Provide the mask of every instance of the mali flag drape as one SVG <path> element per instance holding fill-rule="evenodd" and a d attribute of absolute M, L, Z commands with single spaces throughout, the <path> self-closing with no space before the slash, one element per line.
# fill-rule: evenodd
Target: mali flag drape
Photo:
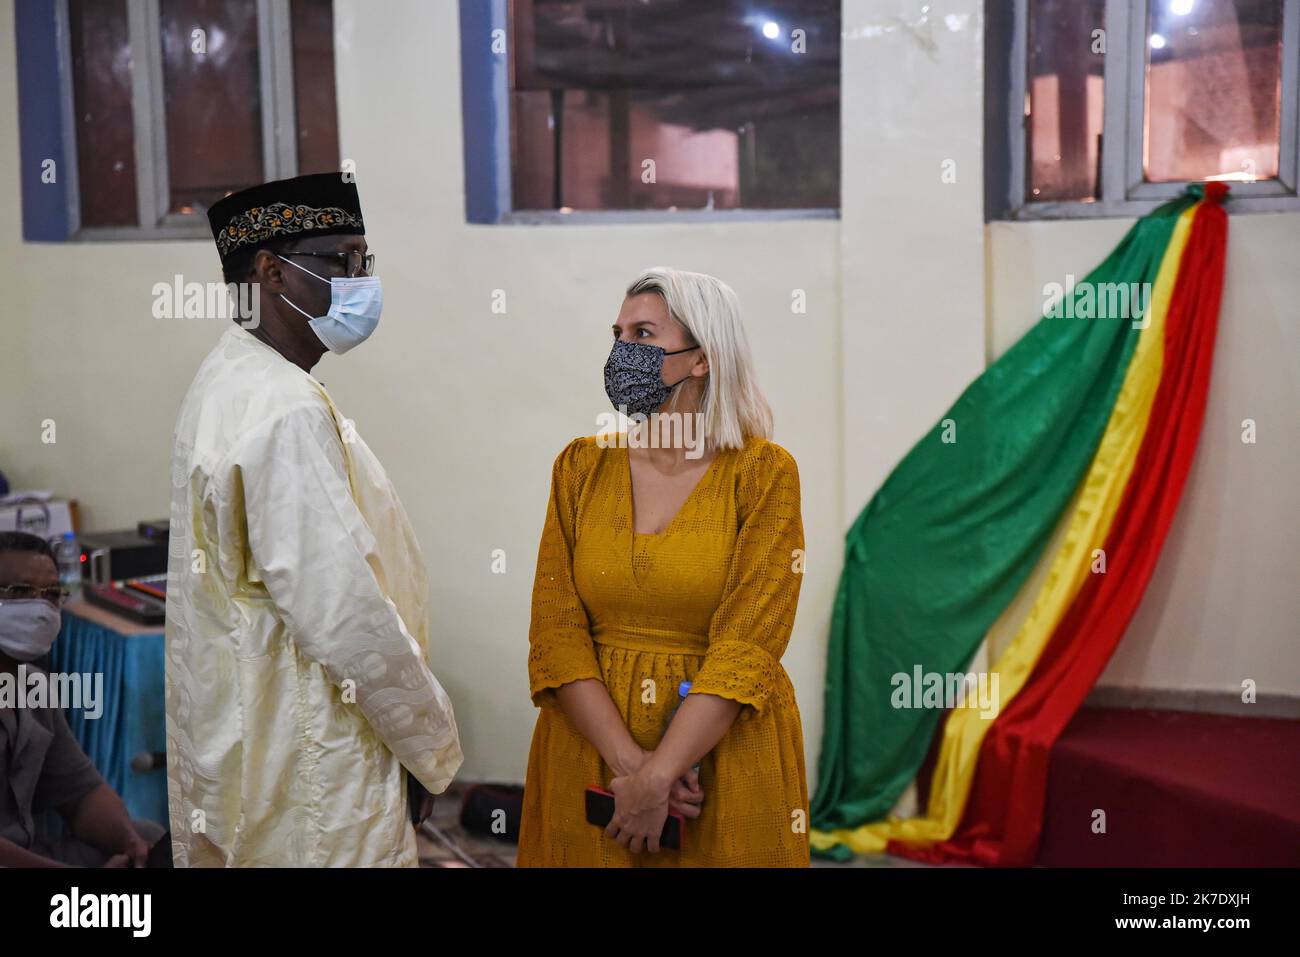
<path fill-rule="evenodd" d="M 999 864 L 1030 863 L 1037 848 L 1048 750 L 1098 677 L 1141 598 L 1177 504 L 1200 430 L 1221 293 L 1226 233 L 1221 184 L 1210 184 L 1156 210 L 1135 224 L 1116 250 L 975 382 L 895 469 L 851 528 L 833 614 L 826 687 L 825 727 L 812 815 L 814 851 L 831 858 L 884 850 L 919 858 Z M 926 814 L 906 821 L 888 815 L 925 757 L 947 705 Z M 1000 652 L 987 677 L 987 700 L 954 703 L 943 695 L 985 641 Z"/>

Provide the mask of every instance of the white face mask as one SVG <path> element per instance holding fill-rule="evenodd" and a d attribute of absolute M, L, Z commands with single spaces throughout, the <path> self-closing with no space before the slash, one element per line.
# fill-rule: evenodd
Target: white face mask
<path fill-rule="evenodd" d="M 18 661 L 27 662 L 36 660 L 48 653 L 59 633 L 61 620 L 60 611 L 44 599 L 22 599 L 0 601 L 0 651 Z"/>
<path fill-rule="evenodd" d="M 382 286 L 379 277 L 366 276 L 347 278 L 336 277 L 327 279 L 288 259 L 280 257 L 286 262 L 322 281 L 329 282 L 331 289 L 331 303 L 326 316 L 313 317 L 281 294 L 281 298 L 293 308 L 309 318 L 309 325 L 320 341 L 331 351 L 337 354 L 343 354 L 367 339 L 377 326 L 382 309 Z"/>

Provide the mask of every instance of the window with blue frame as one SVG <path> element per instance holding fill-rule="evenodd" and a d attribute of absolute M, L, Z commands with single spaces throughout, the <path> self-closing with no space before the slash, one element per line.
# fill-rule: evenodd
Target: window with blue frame
<path fill-rule="evenodd" d="M 468 217 L 472 222 L 553 221 L 604 213 L 701 214 L 752 211 L 834 215 L 840 196 L 840 0 L 714 0 L 461 0 L 461 30 Z"/>
<path fill-rule="evenodd" d="M 206 208 L 225 194 L 272 179 L 339 169 L 333 50 L 333 0 L 17 0 L 15 12 L 18 55 L 24 234 L 28 240 L 178 238 L 206 235 Z"/>
<path fill-rule="evenodd" d="M 986 8 L 986 207 L 989 218 L 1036 219 L 1142 215 L 1197 181 L 1230 182 L 1233 213 L 1300 210 L 1300 4 L 1294 0 L 1014 0 Z"/>

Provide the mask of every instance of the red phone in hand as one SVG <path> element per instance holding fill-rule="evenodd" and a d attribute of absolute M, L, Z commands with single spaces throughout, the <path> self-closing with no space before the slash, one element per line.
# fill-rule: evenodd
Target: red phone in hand
<path fill-rule="evenodd" d="M 585 791 L 586 816 L 589 823 L 603 828 L 608 826 L 615 813 L 615 796 L 610 792 L 596 786 L 589 786 Z M 659 841 L 661 849 L 680 850 L 684 827 L 684 818 L 679 813 L 670 811 L 666 819 Z"/>

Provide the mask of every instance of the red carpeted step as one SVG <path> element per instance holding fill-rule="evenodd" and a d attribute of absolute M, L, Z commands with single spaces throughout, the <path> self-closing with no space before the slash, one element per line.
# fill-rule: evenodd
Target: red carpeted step
<path fill-rule="evenodd" d="M 1055 866 L 1300 866 L 1300 720 L 1250 718 L 1189 712 L 1085 708 L 1078 713 L 1052 750 L 1039 864 Z M 1105 811 L 1105 833 L 1094 833 L 1095 811 Z"/>

